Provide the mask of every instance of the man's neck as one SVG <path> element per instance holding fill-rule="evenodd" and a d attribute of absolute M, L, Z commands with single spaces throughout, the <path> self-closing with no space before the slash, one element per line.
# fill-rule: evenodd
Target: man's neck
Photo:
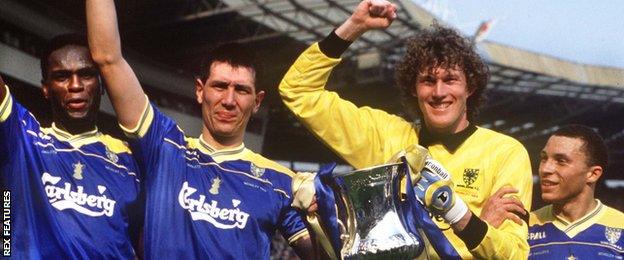
<path fill-rule="evenodd" d="M 243 143 L 243 136 L 237 137 L 216 137 L 209 132 L 205 127 L 202 131 L 201 139 L 212 148 L 216 150 L 222 150 L 226 149 L 235 148 L 239 146 Z"/>
<path fill-rule="evenodd" d="M 87 121 L 76 123 L 67 123 L 60 120 L 55 120 L 54 123 L 55 127 L 59 129 L 60 130 L 64 131 L 73 135 L 76 135 L 95 130 L 96 126 L 94 122 Z"/>
<path fill-rule="evenodd" d="M 593 195 L 593 192 L 583 192 L 574 198 L 562 203 L 553 203 L 553 210 L 554 214 L 558 216 L 571 223 L 580 219 L 595 209 L 598 204 Z"/>
<path fill-rule="evenodd" d="M 459 123 L 455 125 L 450 126 L 447 128 L 435 128 L 431 127 L 426 124 L 427 129 L 432 135 L 439 136 L 445 136 L 455 134 L 460 132 L 464 130 L 468 127 L 470 123 L 468 121 L 464 121 Z"/>

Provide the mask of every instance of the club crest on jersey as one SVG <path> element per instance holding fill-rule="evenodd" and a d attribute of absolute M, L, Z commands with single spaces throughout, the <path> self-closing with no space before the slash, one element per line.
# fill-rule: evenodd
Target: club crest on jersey
<path fill-rule="evenodd" d="M 106 155 L 109 160 L 113 163 L 115 164 L 117 163 L 119 159 L 117 154 L 114 153 L 107 148 L 106 149 Z"/>
<path fill-rule="evenodd" d="M 614 244 L 620 239 L 622 231 L 622 229 L 616 228 L 606 227 L 605 230 L 605 236 L 609 242 L 609 243 Z"/>
<path fill-rule="evenodd" d="M 255 177 L 261 177 L 265 172 L 265 168 L 263 168 L 259 167 L 252 163 L 251 162 L 250 171 Z"/>
<path fill-rule="evenodd" d="M 72 177 L 78 180 L 82 180 L 83 178 L 83 172 L 85 165 L 79 162 L 75 164 L 73 164 L 73 173 Z"/>
<path fill-rule="evenodd" d="M 463 176 L 463 180 L 466 185 L 466 186 L 470 186 L 475 182 L 478 177 L 479 171 L 479 169 L 467 168 L 465 168 L 464 171 Z"/>
<path fill-rule="evenodd" d="M 219 194 L 219 190 L 221 182 L 221 179 L 217 177 L 212 180 L 212 185 L 209 191 L 211 194 L 215 195 Z"/>
<path fill-rule="evenodd" d="M 108 187 L 97 185 L 99 195 L 93 195 L 84 192 L 84 186 L 77 185 L 75 191 L 72 191 L 72 183 L 66 182 L 57 186 L 57 184 L 61 181 L 61 177 L 57 177 L 45 172 L 44 172 L 41 178 L 43 183 L 45 192 L 51 205 L 58 210 L 72 209 L 82 214 L 93 217 L 97 217 L 105 215 L 109 217 L 113 216 L 116 201 L 110 199 L 104 194 Z"/>
<path fill-rule="evenodd" d="M 193 195 L 197 192 L 197 189 L 190 186 L 188 182 L 184 182 L 178 196 L 178 201 L 181 207 L 189 212 L 193 221 L 197 221 L 199 220 L 208 222 L 220 229 L 230 229 L 237 228 L 242 229 L 245 227 L 249 217 L 249 214 L 243 211 L 238 208 L 242 201 L 236 199 L 232 199 L 232 208 L 220 207 L 217 201 L 213 200 L 209 202 L 206 201 L 206 196 L 202 194 L 191 197 Z"/>

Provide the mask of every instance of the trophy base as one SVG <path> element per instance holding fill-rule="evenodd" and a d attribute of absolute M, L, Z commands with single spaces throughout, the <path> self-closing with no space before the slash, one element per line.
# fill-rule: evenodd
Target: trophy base
<path fill-rule="evenodd" d="M 417 242 L 416 238 L 409 234 L 396 234 L 385 239 L 372 239 L 362 240 L 356 239 L 359 243 L 358 250 L 349 254 L 348 252 L 344 257 L 344 259 L 413 259 L 421 255 L 423 247 Z"/>
<path fill-rule="evenodd" d="M 367 252 L 359 252 L 355 254 L 345 256 L 344 259 L 372 260 L 381 259 L 413 259 L 419 256 L 419 252 L 420 248 L 419 246 L 406 246 L 385 251 Z"/>

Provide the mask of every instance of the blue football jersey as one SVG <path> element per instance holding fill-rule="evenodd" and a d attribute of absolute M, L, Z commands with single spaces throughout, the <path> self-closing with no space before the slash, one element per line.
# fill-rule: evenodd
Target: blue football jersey
<path fill-rule="evenodd" d="M 123 142 L 101 133 L 96 130 L 78 135 L 72 135 L 55 127 L 43 128 L 33 116 L 7 93 L 6 98 L 0 104 L 0 171 L 3 191 L 10 191 L 11 207 L 11 256 L 17 259 L 133 259 L 135 255 L 128 230 L 130 211 L 136 204 L 140 184 L 137 174 L 137 166 L 130 153 L 129 149 Z"/>
<path fill-rule="evenodd" d="M 140 168 L 145 171 L 146 203 L 146 215 L 144 233 L 145 257 L 151 259 L 268 259 L 270 255 L 270 244 L 272 235 L 278 230 L 290 243 L 307 234 L 304 224 L 291 204 L 292 200 L 291 182 L 293 173 L 288 169 L 249 150 L 242 145 L 233 149 L 215 151 L 200 138 L 187 138 L 174 122 L 154 107 L 148 104 L 136 129 L 123 129 L 136 137 L 130 144 Z"/>
<path fill-rule="evenodd" d="M 595 209 L 582 218 L 572 223 L 568 222 L 554 214 L 551 204 L 531 213 L 529 231 L 530 259 L 624 259 L 624 239 L 621 234 L 624 227 L 624 214 L 603 204 L 597 200 L 598 204 Z"/>

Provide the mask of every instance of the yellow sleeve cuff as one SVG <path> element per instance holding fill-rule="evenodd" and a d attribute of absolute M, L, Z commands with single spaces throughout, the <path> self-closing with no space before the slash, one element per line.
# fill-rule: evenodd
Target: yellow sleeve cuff
<path fill-rule="evenodd" d="M 3 122 L 7 120 L 12 111 L 13 104 L 11 103 L 13 102 L 9 89 L 7 85 L 2 86 L 6 89 L 6 94 L 2 101 L 0 103 L 0 122 Z"/>
<path fill-rule="evenodd" d="M 293 235 L 288 238 L 288 243 L 291 245 L 295 243 L 298 240 L 302 238 L 308 237 L 309 235 L 308 231 L 305 228 Z"/>
<path fill-rule="evenodd" d="M 145 135 L 152 123 L 154 115 L 154 112 L 152 107 L 147 96 L 145 96 L 145 105 L 141 116 L 138 122 L 135 127 L 131 129 L 127 128 L 120 124 L 119 123 L 120 128 L 124 131 L 125 135 L 130 138 L 141 138 Z"/>

